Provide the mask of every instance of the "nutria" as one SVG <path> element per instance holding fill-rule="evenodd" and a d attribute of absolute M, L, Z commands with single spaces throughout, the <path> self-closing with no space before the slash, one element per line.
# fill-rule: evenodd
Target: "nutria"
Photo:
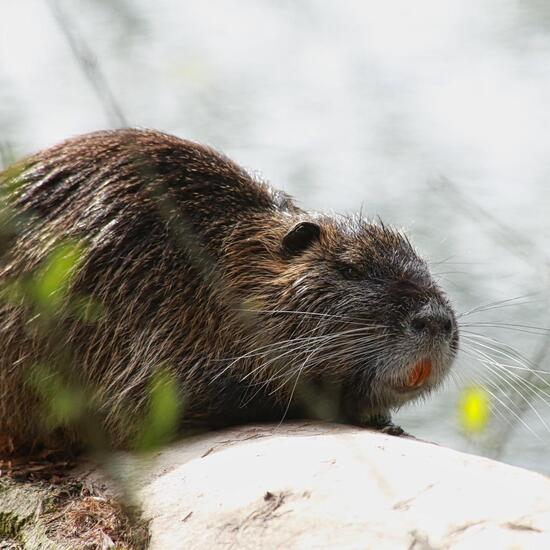
<path fill-rule="evenodd" d="M 338 418 L 361 424 L 391 425 L 390 411 L 435 389 L 447 374 L 457 350 L 458 334 L 452 306 L 407 238 L 395 229 L 357 217 L 306 212 L 294 204 L 289 196 L 256 179 L 231 160 L 210 148 L 155 131 L 129 129 L 94 133 L 71 139 L 27 158 L 0 175 L 5 205 L 0 279 L 4 290 L 0 313 L 0 432 L 19 442 L 60 438 L 63 445 L 79 444 L 83 436 L 74 422 L 45 423 L 45 394 L 37 389 L 35 365 L 45 366 L 38 376 L 54 395 L 59 391 L 59 376 L 68 377 L 67 388 L 78 386 L 93 404 L 97 420 L 114 446 L 132 446 L 148 406 L 152 376 L 161 367 L 173 374 L 182 403 L 180 425 L 210 427 L 248 420 L 279 420 L 290 414 L 310 414 L 297 397 L 302 383 L 309 389 L 309 400 L 326 395 L 325 388 L 335 388 Z M 56 247 L 65 242 L 82 243 L 82 255 L 72 268 L 69 297 L 48 313 L 12 291 L 14 282 L 36 277 Z M 67 307 L 71 299 L 88 297 L 102 313 L 92 320 Z M 51 320 L 47 331 L 42 330 L 44 318 Z"/>

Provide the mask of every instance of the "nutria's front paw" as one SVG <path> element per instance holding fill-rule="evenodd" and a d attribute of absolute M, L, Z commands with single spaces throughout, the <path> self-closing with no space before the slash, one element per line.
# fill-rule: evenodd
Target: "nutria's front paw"
<path fill-rule="evenodd" d="M 414 437 L 408 433 L 403 430 L 400 426 L 395 425 L 392 421 L 390 416 L 376 416 L 369 418 L 365 424 L 365 427 L 373 428 L 381 432 L 389 435 L 400 436 L 405 436 Z"/>
<path fill-rule="evenodd" d="M 406 432 L 399 426 L 396 425 L 392 423 L 389 423 L 391 424 L 379 428 L 379 431 L 386 434 L 390 435 L 399 436 L 406 436 L 411 435 Z"/>

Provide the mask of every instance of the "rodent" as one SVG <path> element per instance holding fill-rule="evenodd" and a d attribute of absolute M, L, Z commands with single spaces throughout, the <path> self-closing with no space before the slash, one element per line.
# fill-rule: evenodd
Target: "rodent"
<path fill-rule="evenodd" d="M 280 420 L 287 414 L 309 414 L 296 397 L 298 384 L 308 384 L 310 398 L 317 399 L 316 388 L 337 387 L 337 416 L 353 423 L 390 425 L 390 411 L 436 388 L 447 375 L 458 349 L 458 329 L 452 306 L 407 238 L 395 229 L 354 216 L 314 214 L 297 207 L 289 196 L 256 179 L 227 157 L 205 146 L 152 130 L 127 129 L 97 132 L 77 137 L 33 155 L 0 174 L 9 219 L 17 226 L 4 244 L 0 268 L 1 287 L 35 273 L 59 243 L 68 240 L 83 242 L 83 255 L 71 278 L 71 296 L 88 296 L 101 305 L 101 316 L 93 322 L 68 313 L 56 322 L 55 336 L 44 336 L 35 326 L 41 315 L 24 303 L 5 299 L 0 305 L 0 432 L 19 442 L 56 440 L 63 445 L 80 445 L 83 437 L 76 426 L 44 426 L 44 401 L 28 378 L 33 365 L 59 361 L 59 350 L 68 350 L 69 373 L 93 395 L 98 422 L 114 447 L 131 447 L 148 404 L 150 379 L 160 365 L 172 372 L 182 401 L 181 426 L 215 427 L 241 421 Z"/>

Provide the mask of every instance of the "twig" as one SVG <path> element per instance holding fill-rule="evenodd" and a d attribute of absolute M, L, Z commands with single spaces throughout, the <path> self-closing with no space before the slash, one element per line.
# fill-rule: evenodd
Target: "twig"
<path fill-rule="evenodd" d="M 430 182 L 430 186 L 436 191 L 444 190 L 446 192 L 452 194 L 453 203 L 466 215 L 484 228 L 486 232 L 493 240 L 519 258 L 527 262 L 530 267 L 533 267 L 533 257 L 540 254 L 540 250 L 534 241 L 510 227 L 474 201 L 470 200 L 453 181 L 445 177 L 442 177 L 437 180 Z"/>
<path fill-rule="evenodd" d="M 112 127 L 127 127 L 128 125 L 126 118 L 120 105 L 116 99 L 102 71 L 96 58 L 91 49 L 80 34 L 73 32 L 71 23 L 69 18 L 60 6 L 57 0 L 46 0 L 48 6 L 65 37 L 77 63 L 95 92 L 105 111 L 108 119 Z"/>

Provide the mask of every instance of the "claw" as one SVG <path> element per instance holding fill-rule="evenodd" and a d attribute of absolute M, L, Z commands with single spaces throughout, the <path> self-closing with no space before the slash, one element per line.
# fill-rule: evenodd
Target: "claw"
<path fill-rule="evenodd" d="M 391 417 L 387 416 L 377 416 L 369 419 L 365 425 L 368 427 L 374 428 L 382 433 L 395 436 L 406 436 L 413 437 L 399 426 L 395 425 L 391 420 Z"/>
<path fill-rule="evenodd" d="M 407 436 L 411 435 L 406 432 L 399 426 L 393 424 L 389 424 L 378 429 L 382 432 L 389 435 L 398 436 Z"/>

